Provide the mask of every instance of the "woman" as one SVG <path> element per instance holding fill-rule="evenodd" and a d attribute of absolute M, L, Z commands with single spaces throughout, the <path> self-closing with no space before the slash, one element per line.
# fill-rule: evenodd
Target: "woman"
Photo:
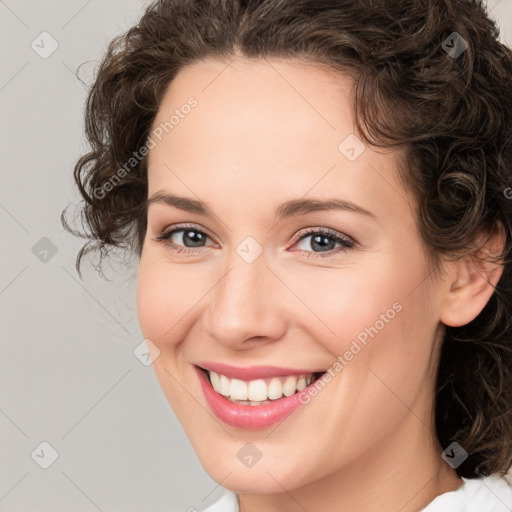
<path fill-rule="evenodd" d="M 474 511 L 512 510 L 512 490 L 504 477 L 512 463 L 512 336 L 511 315 L 512 51 L 498 41 L 498 30 L 480 2 L 465 0 L 414 1 L 214 0 L 159 0 L 149 5 L 138 24 L 111 42 L 88 97 L 85 128 L 92 150 L 76 163 L 75 178 L 85 201 L 82 212 L 90 240 L 77 256 L 77 270 L 84 253 L 97 248 L 103 257 L 111 246 L 131 248 L 140 257 L 137 296 L 139 322 L 163 390 L 207 473 L 228 491 L 209 511 Z"/>

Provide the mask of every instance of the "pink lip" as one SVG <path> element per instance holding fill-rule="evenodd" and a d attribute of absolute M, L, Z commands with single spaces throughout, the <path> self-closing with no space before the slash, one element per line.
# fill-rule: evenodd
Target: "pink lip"
<path fill-rule="evenodd" d="M 299 399 L 299 393 L 273 401 L 263 405 L 252 406 L 233 403 L 215 391 L 211 385 L 207 374 L 201 368 L 194 366 L 195 370 L 198 375 L 206 400 L 214 414 L 222 421 L 231 426 L 246 429 L 261 429 L 266 428 L 280 421 L 297 409 L 302 404 Z M 281 373 L 274 375 L 284 375 Z M 304 392 L 307 388 L 301 391 Z"/>
<path fill-rule="evenodd" d="M 238 379 L 248 381 L 262 378 L 292 375 L 302 375 L 320 372 L 321 373 L 326 371 L 323 369 L 302 369 L 268 366 L 236 367 L 220 363 L 208 362 L 198 362 L 196 366 L 219 373 L 233 379 Z"/>

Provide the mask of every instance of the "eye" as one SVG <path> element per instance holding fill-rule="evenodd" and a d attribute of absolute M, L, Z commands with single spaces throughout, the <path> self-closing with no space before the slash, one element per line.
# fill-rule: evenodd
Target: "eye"
<path fill-rule="evenodd" d="M 183 253 L 192 254 L 198 252 L 197 248 L 204 247 L 207 239 L 210 238 L 207 234 L 200 230 L 193 225 L 184 225 L 182 226 L 177 226 L 170 230 L 164 231 L 154 239 L 155 241 L 164 242 L 173 250 L 179 253 Z"/>
<path fill-rule="evenodd" d="M 303 246 L 310 247 L 312 251 L 302 248 L 300 252 L 306 252 L 308 257 L 328 257 L 355 247 L 355 242 L 341 234 L 335 231 L 325 228 L 308 228 L 305 232 L 303 231 L 295 238 L 295 242 L 303 244 Z M 340 250 L 334 251 L 336 243 L 341 246 Z M 322 253 L 329 253 L 324 256 Z"/>
<path fill-rule="evenodd" d="M 307 228 L 306 230 L 299 233 L 293 240 L 294 245 L 303 244 L 303 246 L 309 246 L 313 251 L 303 247 L 298 250 L 307 254 L 307 257 L 328 257 L 355 247 L 356 243 L 347 237 L 333 230 L 326 228 Z M 154 238 L 155 241 L 162 242 L 178 253 L 195 254 L 199 252 L 201 248 L 206 246 L 206 240 L 211 239 L 209 235 L 198 229 L 195 225 L 189 224 L 186 225 L 176 226 L 166 231 L 165 230 L 158 236 Z M 338 250 L 334 250 L 336 245 L 338 243 Z M 309 242 L 304 242 L 309 238 Z M 325 256 L 321 253 L 327 253 Z"/>

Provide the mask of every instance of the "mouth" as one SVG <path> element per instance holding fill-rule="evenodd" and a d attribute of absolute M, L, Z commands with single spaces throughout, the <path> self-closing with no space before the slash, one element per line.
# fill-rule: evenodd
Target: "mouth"
<path fill-rule="evenodd" d="M 199 378 L 201 386 L 207 402 L 213 413 L 222 421 L 231 426 L 246 429 L 259 429 L 266 428 L 280 421 L 306 403 L 299 398 L 302 393 L 308 393 L 308 389 L 327 372 L 321 371 L 310 372 L 304 371 L 296 374 L 280 375 L 275 374 L 278 369 L 258 373 L 262 375 L 271 373 L 275 375 L 249 380 L 245 380 L 229 377 L 222 373 L 194 365 L 195 370 Z M 247 374 L 255 375 L 256 369 L 250 369 Z"/>
<path fill-rule="evenodd" d="M 248 381 L 240 379 L 231 378 L 223 374 L 197 367 L 204 373 L 215 392 L 221 395 L 231 402 L 243 405 L 254 406 L 260 406 L 287 397 L 295 395 L 320 378 L 324 372 L 317 372 L 261 378 L 255 379 Z"/>

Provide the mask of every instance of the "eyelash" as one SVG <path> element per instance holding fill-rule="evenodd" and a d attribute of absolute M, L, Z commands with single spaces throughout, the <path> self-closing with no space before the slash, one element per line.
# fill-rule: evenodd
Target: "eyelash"
<path fill-rule="evenodd" d="M 307 228 L 292 239 L 292 243 L 294 244 L 312 234 L 319 234 L 332 239 L 343 246 L 324 254 L 312 251 L 299 250 L 296 252 L 306 253 L 308 257 L 319 258 L 327 258 L 339 253 L 344 252 L 355 247 L 355 242 L 344 236 L 328 228 Z M 154 238 L 155 241 L 164 243 L 175 252 L 190 255 L 196 254 L 202 248 L 189 248 L 180 246 L 168 241 L 174 234 L 181 231 L 192 230 L 209 238 L 209 235 L 198 229 L 197 226 L 190 224 L 176 226 L 169 230 L 162 231 L 159 236 Z"/>

